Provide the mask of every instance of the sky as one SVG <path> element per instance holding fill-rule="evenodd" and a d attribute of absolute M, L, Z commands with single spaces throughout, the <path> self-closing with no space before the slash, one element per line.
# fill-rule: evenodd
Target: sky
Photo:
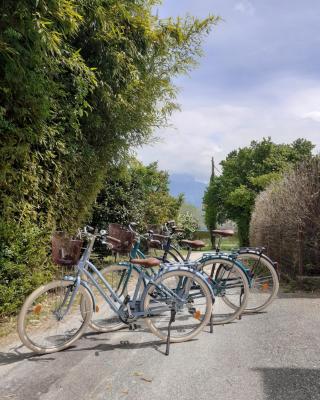
<path fill-rule="evenodd" d="M 160 17 L 192 15 L 203 18 L 209 14 L 221 16 L 223 20 L 213 30 L 205 40 L 203 46 L 205 54 L 199 61 L 199 66 L 188 75 L 174 80 L 179 88 L 178 102 L 182 110 L 174 113 L 170 120 L 171 127 L 161 129 L 154 134 L 161 139 L 156 144 L 145 146 L 138 150 L 138 158 L 145 163 L 158 161 L 161 168 L 173 173 L 190 173 L 197 181 L 208 182 L 211 170 L 211 157 L 214 157 L 217 167 L 230 151 L 250 144 L 251 140 L 257 140 L 270 136 L 275 143 L 289 143 L 300 137 L 311 140 L 317 146 L 315 151 L 320 152 L 320 0 L 166 0 L 157 8 Z"/>

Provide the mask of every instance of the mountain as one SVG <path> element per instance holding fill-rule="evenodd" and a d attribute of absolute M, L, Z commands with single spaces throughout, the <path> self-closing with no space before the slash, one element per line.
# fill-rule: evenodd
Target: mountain
<path fill-rule="evenodd" d="M 190 203 L 198 208 L 202 208 L 202 199 L 207 185 L 203 183 L 196 181 L 194 177 L 188 174 L 170 174 L 170 193 L 174 196 L 176 196 L 183 192 L 185 199 L 185 203 Z"/>

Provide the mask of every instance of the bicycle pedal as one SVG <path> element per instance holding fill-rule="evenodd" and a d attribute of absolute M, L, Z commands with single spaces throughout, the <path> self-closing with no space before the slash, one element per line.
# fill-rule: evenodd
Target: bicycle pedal
<path fill-rule="evenodd" d="M 132 323 L 130 324 L 129 325 L 129 330 L 133 331 L 141 327 L 139 326 L 141 325 L 134 324 L 136 323 Z"/>

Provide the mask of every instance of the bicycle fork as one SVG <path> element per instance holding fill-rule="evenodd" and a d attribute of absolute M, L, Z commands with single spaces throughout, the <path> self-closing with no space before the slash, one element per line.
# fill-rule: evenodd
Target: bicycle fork
<path fill-rule="evenodd" d="M 74 301 L 75 297 L 79 290 L 80 286 L 80 276 L 77 276 L 76 280 L 74 281 L 74 285 L 68 288 L 63 300 L 58 309 L 53 312 L 58 321 L 61 321 L 69 311 Z M 71 293 L 70 301 L 69 299 L 69 301 L 67 305 L 67 307 L 66 304 Z M 66 306 L 66 308 L 64 312 L 63 313 L 63 308 Z M 70 279 L 65 279 L 70 281 L 72 280 Z"/>

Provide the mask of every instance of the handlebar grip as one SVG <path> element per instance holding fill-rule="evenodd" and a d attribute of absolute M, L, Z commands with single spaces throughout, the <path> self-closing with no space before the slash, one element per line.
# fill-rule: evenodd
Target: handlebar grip
<path fill-rule="evenodd" d="M 121 242 L 122 241 L 118 239 L 108 235 L 106 237 L 107 240 L 113 242 L 117 244 L 120 244 Z"/>
<path fill-rule="evenodd" d="M 95 228 L 88 225 L 85 226 L 87 227 L 85 227 L 88 232 L 90 233 L 94 233 L 95 229 Z"/>

